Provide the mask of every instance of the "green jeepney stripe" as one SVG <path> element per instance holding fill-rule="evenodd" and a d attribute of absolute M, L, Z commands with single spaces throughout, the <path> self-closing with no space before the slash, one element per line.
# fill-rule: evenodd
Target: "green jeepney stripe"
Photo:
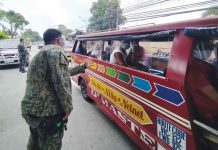
<path fill-rule="evenodd" d="M 106 74 L 110 76 L 115 78 L 117 74 L 115 69 L 108 67 L 106 67 Z"/>
<path fill-rule="evenodd" d="M 130 75 L 126 73 L 118 71 L 118 79 L 126 83 L 129 83 L 130 81 Z"/>

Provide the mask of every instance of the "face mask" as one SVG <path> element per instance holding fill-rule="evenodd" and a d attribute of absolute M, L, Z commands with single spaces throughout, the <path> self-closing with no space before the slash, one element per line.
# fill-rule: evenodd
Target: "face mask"
<path fill-rule="evenodd" d="M 130 46 L 131 45 L 127 43 L 123 43 L 121 46 L 122 49 L 128 49 Z"/>

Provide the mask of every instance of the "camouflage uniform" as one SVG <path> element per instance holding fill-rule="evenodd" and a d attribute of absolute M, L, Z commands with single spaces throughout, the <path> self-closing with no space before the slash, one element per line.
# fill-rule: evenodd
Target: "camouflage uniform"
<path fill-rule="evenodd" d="M 24 72 L 25 70 L 26 62 L 26 58 L 28 54 L 28 53 L 27 49 L 26 49 L 24 44 L 20 43 L 17 47 L 18 48 L 19 56 L 19 70 L 20 72 Z"/>
<path fill-rule="evenodd" d="M 30 128 L 30 136 L 27 148 L 31 150 L 35 149 L 46 150 L 57 150 L 61 149 L 62 140 L 63 134 L 63 130 L 54 134 L 50 135 L 46 135 L 40 132 L 39 125 L 43 117 L 52 116 L 58 114 L 66 112 L 71 112 L 73 108 L 72 103 L 72 98 L 71 91 L 72 93 L 70 75 L 74 75 L 85 72 L 85 65 L 79 65 L 73 68 L 68 69 L 68 61 L 66 57 L 62 48 L 58 46 L 50 44 L 44 47 L 33 59 L 29 67 L 27 76 L 25 96 L 24 97 L 21 104 L 22 114 L 28 124 Z"/>

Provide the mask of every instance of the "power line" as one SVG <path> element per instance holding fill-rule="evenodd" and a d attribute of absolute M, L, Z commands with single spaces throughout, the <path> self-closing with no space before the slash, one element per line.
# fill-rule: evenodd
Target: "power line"
<path fill-rule="evenodd" d="M 145 17 L 133 19 L 131 20 L 126 21 L 128 22 L 143 21 L 144 20 L 153 19 L 163 17 L 175 15 L 181 14 L 194 12 L 206 10 L 208 9 L 217 7 L 218 5 L 216 5 L 216 6 L 204 8 L 196 9 L 185 11 L 176 12 L 172 13 L 168 13 L 155 15 Z"/>
<path fill-rule="evenodd" d="M 131 11 L 136 11 L 134 10 L 140 9 L 151 6 L 161 3 L 169 1 L 172 1 L 170 0 L 153 0 L 155 1 L 144 2 L 137 4 L 134 6 L 134 5 L 127 8 L 124 8 L 123 11 L 124 14 Z"/>
<path fill-rule="evenodd" d="M 214 1 L 217 1 L 215 0 L 210 0 L 208 1 L 195 3 L 183 5 L 174 7 L 170 7 L 162 9 L 153 10 L 144 12 L 134 13 L 129 14 L 125 15 L 124 16 L 128 18 L 134 17 L 138 16 L 137 17 L 143 16 L 142 15 L 144 16 L 148 14 L 155 14 L 159 13 L 159 14 L 163 12 L 170 11 L 185 9 L 189 9 L 194 7 L 198 7 L 202 6 L 201 7 L 205 5 L 214 4 Z"/>
<path fill-rule="evenodd" d="M 132 22 L 145 20 L 149 19 L 153 19 L 163 17 L 180 14 L 188 13 L 206 10 L 218 6 L 217 1 L 218 0 L 207 0 L 209 1 L 200 2 L 189 4 L 178 6 L 165 8 L 163 9 L 158 9 L 145 12 L 134 13 L 123 15 L 127 17 L 127 22 Z M 138 8 L 139 9 L 144 8 L 150 6 L 157 5 L 157 1 L 158 3 L 163 2 L 161 3 L 172 1 L 170 0 L 155 0 L 151 2 L 145 1 L 147 2 L 142 2 L 138 4 L 125 8 L 125 10 L 130 10 L 134 8 Z M 100 23 L 114 17 L 115 16 L 110 16 L 106 18 L 99 18 L 94 21 L 88 25 L 90 25 Z M 210 6 L 213 5 L 213 7 Z M 143 8 L 142 6 L 143 4 Z M 83 27 L 85 27 L 84 25 Z M 173 12 L 174 11 L 176 12 Z"/>
<path fill-rule="evenodd" d="M 149 6 L 155 5 L 162 2 L 172 1 L 170 0 L 155 0 L 151 2 L 149 1 L 144 2 L 140 3 L 137 4 L 123 9 L 124 10 L 126 10 L 131 9 L 129 10 L 134 9 L 135 10 L 140 7 L 140 9 L 142 5 L 142 8 Z M 115 17 L 113 16 L 108 16 L 110 17 L 96 19 L 94 22 L 88 24 L 91 25 L 98 23 L 102 23 L 101 22 L 109 20 L 109 19 Z"/>
<path fill-rule="evenodd" d="M 107 21 L 108 19 L 113 18 L 114 16 L 110 16 L 105 18 L 99 18 L 99 19 L 97 19 L 93 23 L 90 23 L 89 25 L 92 25 L 97 23 L 100 23 L 104 21 Z M 151 3 L 149 2 L 149 6 L 151 6 L 161 2 L 171 1 L 170 0 L 154 0 L 154 2 Z M 140 3 L 135 5 L 140 5 L 140 4 L 147 4 L 147 2 L 146 3 L 144 2 L 143 3 Z M 131 6 L 131 7 L 133 7 Z M 155 3 L 154 2 L 155 2 Z M 148 6 L 148 5 L 147 5 Z"/>
<path fill-rule="evenodd" d="M 124 9 L 129 9 L 133 7 L 135 7 L 142 4 L 149 3 L 151 1 L 148 0 L 144 2 L 143 2 L 133 5 L 125 7 Z"/>
<path fill-rule="evenodd" d="M 155 23 L 153 22 L 151 23 L 149 23 L 136 25 L 124 27 L 122 28 L 130 28 L 144 26 L 151 25 L 155 25 Z"/>

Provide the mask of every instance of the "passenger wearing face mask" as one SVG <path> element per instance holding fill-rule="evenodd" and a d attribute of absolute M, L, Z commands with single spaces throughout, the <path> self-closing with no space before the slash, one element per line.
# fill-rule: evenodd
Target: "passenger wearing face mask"
<path fill-rule="evenodd" d="M 130 42 L 128 41 L 122 40 L 124 41 L 121 41 L 120 47 L 117 48 L 113 50 L 113 51 L 110 57 L 110 63 L 116 64 L 124 66 L 127 66 L 127 62 L 126 64 L 125 59 L 127 55 L 126 50 L 130 48 Z"/>
<path fill-rule="evenodd" d="M 214 46 L 211 40 L 200 40 L 202 41 L 198 41 L 193 51 L 193 55 L 190 60 L 189 63 L 187 78 L 188 79 L 186 84 L 188 87 L 188 92 L 190 92 L 191 98 L 193 103 L 195 107 L 195 114 L 197 118 L 208 125 L 214 127 L 212 128 L 218 129 L 218 92 L 217 77 L 217 73 L 215 67 L 210 64 L 207 61 L 211 54 L 214 49 Z"/>

